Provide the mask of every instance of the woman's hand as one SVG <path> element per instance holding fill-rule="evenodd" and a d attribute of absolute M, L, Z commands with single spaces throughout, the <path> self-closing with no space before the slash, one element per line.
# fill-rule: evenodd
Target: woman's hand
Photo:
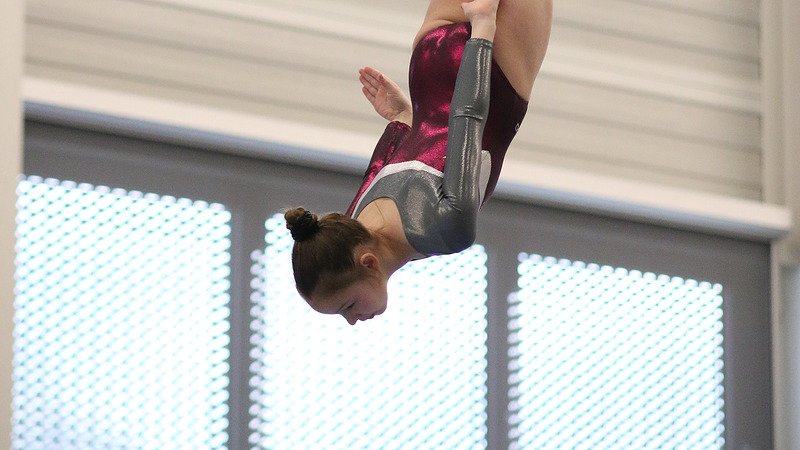
<path fill-rule="evenodd" d="M 471 37 L 476 38 L 481 38 L 493 41 L 496 30 L 496 18 L 498 6 L 500 0 L 472 0 L 461 4 L 462 8 L 472 27 Z"/>
<path fill-rule="evenodd" d="M 370 67 L 365 67 L 359 70 L 359 79 L 362 85 L 362 91 L 367 99 L 371 103 L 378 114 L 389 121 L 397 121 L 402 122 L 410 126 L 411 124 L 413 115 L 411 103 L 402 91 L 397 84 L 380 72 Z"/>

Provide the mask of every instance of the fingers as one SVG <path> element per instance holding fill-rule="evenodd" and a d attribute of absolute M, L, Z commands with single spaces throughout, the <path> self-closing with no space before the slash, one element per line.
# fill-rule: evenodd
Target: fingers
<path fill-rule="evenodd" d="M 362 87 L 362 91 L 366 98 L 372 103 L 374 103 L 376 97 L 374 92 L 372 92 L 366 87 Z"/>
<path fill-rule="evenodd" d="M 377 96 L 385 81 L 384 75 L 380 72 L 369 67 L 366 67 L 359 70 L 359 80 L 362 85 L 362 91 L 367 98 L 371 101 Z"/>
<path fill-rule="evenodd" d="M 359 73 L 364 75 L 368 75 L 374 78 L 378 79 L 378 78 L 382 77 L 383 74 L 379 71 L 370 67 L 367 66 L 359 70 Z"/>
<path fill-rule="evenodd" d="M 362 77 L 360 78 L 362 85 L 362 90 L 367 97 L 371 99 L 376 97 L 379 91 L 379 86 L 373 83 Z"/>
<path fill-rule="evenodd" d="M 377 90 L 385 81 L 385 76 L 380 72 L 376 70 L 369 67 L 364 68 L 359 70 L 359 79 L 363 86 L 374 86 Z"/>

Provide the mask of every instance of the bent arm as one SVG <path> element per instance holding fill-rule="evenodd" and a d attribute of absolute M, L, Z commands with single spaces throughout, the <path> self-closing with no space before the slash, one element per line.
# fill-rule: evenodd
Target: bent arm
<path fill-rule="evenodd" d="M 438 209 L 442 235 L 446 237 L 449 246 L 465 249 L 474 242 L 477 226 L 477 217 L 480 206 L 479 178 L 480 174 L 480 156 L 483 132 L 489 109 L 490 97 L 490 82 L 492 59 L 492 41 L 474 38 L 467 40 L 459 69 L 456 84 L 451 104 L 442 196 Z"/>
<path fill-rule="evenodd" d="M 405 124 L 411 126 L 413 117 L 412 105 L 399 86 L 388 77 L 379 71 L 369 67 L 365 67 L 359 70 L 359 79 L 362 85 L 362 92 L 378 114 L 389 121 L 397 121 Z"/>

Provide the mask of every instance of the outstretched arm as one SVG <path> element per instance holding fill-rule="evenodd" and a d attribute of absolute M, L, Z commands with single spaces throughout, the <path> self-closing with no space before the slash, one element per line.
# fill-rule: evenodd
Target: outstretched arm
<path fill-rule="evenodd" d="M 380 72 L 370 67 L 365 67 L 359 70 L 359 79 L 362 85 L 362 91 L 367 99 L 371 103 L 378 114 L 390 121 L 398 121 L 411 126 L 413 116 L 411 103 L 397 84 Z"/>

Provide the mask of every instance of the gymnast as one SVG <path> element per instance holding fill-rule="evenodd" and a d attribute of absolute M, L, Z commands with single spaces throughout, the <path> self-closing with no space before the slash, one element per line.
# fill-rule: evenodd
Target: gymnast
<path fill-rule="evenodd" d="M 388 303 L 387 285 L 390 276 L 407 262 L 435 255 L 457 253 L 471 246 L 475 239 L 478 212 L 494 190 L 506 152 L 525 115 L 531 91 L 547 48 L 552 18 L 552 0 L 432 0 L 414 44 L 409 73 L 410 102 L 395 83 L 378 71 L 367 66 L 359 71 L 363 94 L 378 113 L 389 122 L 372 155 L 361 186 L 346 214 L 332 213 L 320 218 L 301 207 L 285 211 L 286 224 L 294 239 L 292 262 L 297 290 L 315 311 L 328 314 L 341 314 L 351 325 L 383 313 Z"/>

